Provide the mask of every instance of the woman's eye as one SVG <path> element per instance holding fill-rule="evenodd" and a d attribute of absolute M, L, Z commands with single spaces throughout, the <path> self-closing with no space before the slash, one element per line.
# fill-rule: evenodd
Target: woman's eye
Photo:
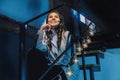
<path fill-rule="evenodd" d="M 59 16 L 50 16 L 47 18 L 59 18 Z"/>
<path fill-rule="evenodd" d="M 55 16 L 55 18 L 59 18 L 59 16 Z"/>
<path fill-rule="evenodd" d="M 47 17 L 50 18 L 52 18 L 52 16 Z"/>

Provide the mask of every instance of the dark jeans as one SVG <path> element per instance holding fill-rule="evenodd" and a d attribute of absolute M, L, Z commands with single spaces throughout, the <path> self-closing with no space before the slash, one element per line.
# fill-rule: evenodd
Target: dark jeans
<path fill-rule="evenodd" d="M 28 53 L 27 60 L 27 80 L 38 80 L 42 75 L 43 77 L 43 74 L 47 71 L 49 67 L 48 66 L 49 61 L 45 58 L 45 55 L 38 50 L 34 48 L 35 49 L 31 49 Z M 59 76 L 59 73 L 62 78 L 62 80 L 66 80 L 66 77 L 64 72 L 60 66 L 55 66 L 51 69 L 50 70 L 45 76 L 44 76 L 42 80 L 59 80 L 58 74 Z M 56 79 L 53 79 L 54 78 Z"/>
<path fill-rule="evenodd" d="M 27 59 L 27 80 L 38 80 L 39 77 L 45 72 L 48 67 L 48 66 L 47 63 L 48 65 L 48 60 L 46 60 L 46 59 L 43 53 L 42 53 L 38 50 L 34 48 L 33 48 L 28 52 Z"/>
<path fill-rule="evenodd" d="M 60 66 L 53 66 L 55 67 L 51 68 L 49 72 L 44 76 L 42 80 L 59 80 L 60 76 L 62 80 L 67 80 L 65 74 L 63 70 Z"/>

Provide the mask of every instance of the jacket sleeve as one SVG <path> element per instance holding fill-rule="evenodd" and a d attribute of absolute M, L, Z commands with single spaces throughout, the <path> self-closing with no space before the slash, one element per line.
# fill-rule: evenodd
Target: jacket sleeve
<path fill-rule="evenodd" d="M 42 52 L 45 53 L 47 53 L 48 50 L 47 45 L 43 44 L 43 37 L 44 31 L 40 31 L 40 29 L 37 34 L 38 36 L 36 44 L 36 48 Z"/>

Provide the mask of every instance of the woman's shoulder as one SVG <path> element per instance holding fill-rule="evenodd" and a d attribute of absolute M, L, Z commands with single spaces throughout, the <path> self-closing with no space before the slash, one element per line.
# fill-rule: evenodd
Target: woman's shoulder
<path fill-rule="evenodd" d="M 70 33 L 70 31 L 67 30 L 62 33 L 65 35 L 71 34 Z"/>
<path fill-rule="evenodd" d="M 70 37 L 70 31 L 65 31 L 63 34 L 64 38 L 67 39 L 68 37 L 69 35 Z"/>

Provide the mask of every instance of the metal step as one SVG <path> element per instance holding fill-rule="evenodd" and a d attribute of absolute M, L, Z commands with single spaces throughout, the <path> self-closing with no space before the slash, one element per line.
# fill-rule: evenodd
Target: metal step
<path fill-rule="evenodd" d="M 93 56 L 97 56 L 97 54 L 100 58 L 104 58 L 104 52 L 100 50 L 93 50 L 91 51 L 84 51 L 85 58 L 86 57 Z M 77 55 L 77 57 L 81 57 L 82 56 L 81 52 L 78 52 Z"/>
<path fill-rule="evenodd" d="M 85 65 L 86 69 L 90 69 L 95 72 L 100 71 L 100 65 L 98 64 L 87 64 Z M 80 65 L 80 69 L 83 69 L 83 67 L 84 66 Z"/>

